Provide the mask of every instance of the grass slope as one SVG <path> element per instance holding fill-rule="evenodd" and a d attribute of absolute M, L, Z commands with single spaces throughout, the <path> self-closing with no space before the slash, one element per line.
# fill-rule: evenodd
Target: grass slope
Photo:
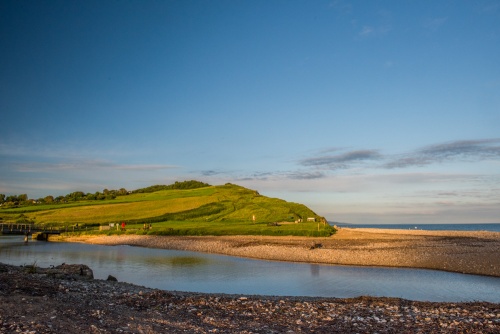
<path fill-rule="evenodd" d="M 77 223 L 81 231 L 100 226 L 107 226 L 125 221 L 127 225 L 127 233 L 142 233 L 168 235 L 304 235 L 317 236 L 330 235 L 334 231 L 326 224 L 318 224 L 323 219 L 302 204 L 292 203 L 279 199 L 262 196 L 256 191 L 232 184 L 192 189 L 181 189 L 162 190 L 150 193 L 136 193 L 118 197 L 108 201 L 85 201 L 68 204 L 52 205 L 41 205 L 1 210 L 0 215 L 6 223 L 22 220 L 50 226 L 73 229 Z M 125 233 L 114 229 L 99 233 Z M 152 228 L 144 231 L 143 224 L 151 224 Z M 310 217 L 315 218 L 317 222 L 304 222 Z M 304 221 L 299 224 L 293 223 L 300 219 Z M 255 222 L 251 219 L 255 214 Z"/>

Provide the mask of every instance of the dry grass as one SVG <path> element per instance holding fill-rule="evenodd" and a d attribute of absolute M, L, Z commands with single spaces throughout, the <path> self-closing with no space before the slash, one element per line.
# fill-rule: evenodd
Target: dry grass
<path fill-rule="evenodd" d="M 170 213 L 193 209 L 213 201 L 212 197 L 198 197 L 196 198 L 179 198 L 163 200 L 147 201 L 124 203 L 86 206 L 79 207 L 63 208 L 56 210 L 52 210 L 37 214 L 36 219 L 37 223 L 55 222 L 64 222 L 73 223 L 80 222 L 84 223 L 105 222 L 113 222 L 121 220 L 139 219 L 144 218 L 158 216 L 168 213 Z"/>

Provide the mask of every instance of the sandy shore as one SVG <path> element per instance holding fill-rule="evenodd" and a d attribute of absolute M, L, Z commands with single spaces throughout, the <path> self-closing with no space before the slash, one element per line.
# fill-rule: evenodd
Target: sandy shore
<path fill-rule="evenodd" d="M 195 251 L 260 259 L 314 263 L 371 266 L 406 267 L 432 269 L 500 277 L 500 232 L 438 231 L 371 229 L 358 229 L 342 228 L 333 237 L 325 238 L 248 236 L 196 237 L 121 235 L 117 236 L 83 236 L 66 238 L 65 241 L 107 245 L 131 245 L 145 247 Z"/>

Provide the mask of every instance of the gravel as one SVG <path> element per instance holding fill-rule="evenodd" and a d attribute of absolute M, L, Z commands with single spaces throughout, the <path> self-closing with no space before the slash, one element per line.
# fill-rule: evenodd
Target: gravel
<path fill-rule="evenodd" d="M 82 264 L 61 266 L 54 268 L 19 267 L 0 264 L 0 333 L 500 333 L 500 305 L 486 302 L 451 303 L 419 302 L 395 298 L 360 297 L 349 299 L 229 295 L 192 293 L 156 290 L 121 282 L 94 279 L 90 268 Z"/>
<path fill-rule="evenodd" d="M 374 229 L 354 229 L 342 228 L 334 236 L 327 238 L 247 236 L 210 236 L 190 237 L 142 235 L 126 235 L 65 237 L 61 240 L 110 245 L 131 245 L 145 247 L 195 251 L 261 259 L 297 262 L 330 264 L 419 268 L 441 270 L 462 273 L 500 277 L 500 232 L 440 231 Z"/>

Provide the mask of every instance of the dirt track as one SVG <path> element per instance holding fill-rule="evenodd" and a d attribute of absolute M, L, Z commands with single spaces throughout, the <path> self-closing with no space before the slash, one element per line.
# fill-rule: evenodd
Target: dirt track
<path fill-rule="evenodd" d="M 67 241 L 112 245 L 123 244 L 146 247 L 195 251 L 253 258 L 285 261 L 332 264 L 423 268 L 500 277 L 500 232 L 426 231 L 416 230 L 355 229 L 341 228 L 334 237 L 326 238 L 245 236 L 197 237 L 140 236 L 136 235 L 105 236 L 91 237 L 86 236 L 68 238 Z"/>

